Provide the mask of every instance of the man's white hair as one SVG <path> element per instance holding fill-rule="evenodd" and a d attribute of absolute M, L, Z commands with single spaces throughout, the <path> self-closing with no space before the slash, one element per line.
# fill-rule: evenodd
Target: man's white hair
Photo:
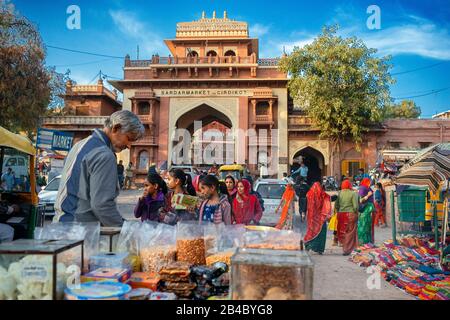
<path fill-rule="evenodd" d="M 131 133 L 137 140 L 143 137 L 145 130 L 144 126 L 136 115 L 130 111 L 126 110 L 122 110 L 114 113 L 105 121 L 104 127 L 112 130 L 116 125 L 121 125 L 121 133 Z"/>

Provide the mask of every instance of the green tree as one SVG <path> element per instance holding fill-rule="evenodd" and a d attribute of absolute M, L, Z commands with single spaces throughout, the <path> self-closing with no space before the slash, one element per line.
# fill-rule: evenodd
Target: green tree
<path fill-rule="evenodd" d="M 359 150 L 365 133 L 369 131 L 370 126 L 381 121 L 385 106 L 390 104 L 390 94 L 389 85 L 394 82 L 389 73 L 389 57 L 378 58 L 374 56 L 377 50 L 367 48 L 363 41 L 355 37 L 349 38 L 343 38 L 337 35 L 338 26 L 324 27 L 322 33 L 311 43 L 302 48 L 296 47 L 290 55 L 283 58 L 280 62 L 280 68 L 290 76 L 288 87 L 291 95 L 296 103 L 302 107 L 313 122 L 320 130 L 320 137 L 328 139 L 332 142 L 332 157 L 340 154 L 340 150 L 345 139 L 351 139 Z"/>
<path fill-rule="evenodd" d="M 416 102 L 409 100 L 404 100 L 399 104 L 395 104 L 387 106 L 384 113 L 384 118 L 387 119 L 416 119 L 420 117 L 421 113 L 421 108 L 414 103 Z"/>
<path fill-rule="evenodd" d="M 0 0 L 0 121 L 0 125 L 14 131 L 24 130 L 29 131 L 35 131 L 39 121 L 39 117 L 45 113 L 49 104 L 52 100 L 54 88 L 60 86 L 56 72 L 47 69 L 45 65 L 45 48 L 39 33 L 34 25 L 16 12 L 14 6 L 7 1 Z"/>

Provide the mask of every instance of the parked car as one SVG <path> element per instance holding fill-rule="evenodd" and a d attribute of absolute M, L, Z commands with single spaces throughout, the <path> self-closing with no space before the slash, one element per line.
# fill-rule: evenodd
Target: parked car
<path fill-rule="evenodd" d="M 39 204 L 45 205 L 45 215 L 52 216 L 56 215 L 55 214 L 54 203 L 55 205 L 57 193 L 58 191 L 61 178 L 61 174 L 52 179 L 46 186 L 42 188 L 38 195 L 39 199 Z"/>
<path fill-rule="evenodd" d="M 191 177 L 193 181 L 194 177 L 200 174 L 197 168 L 193 166 L 192 166 L 175 165 L 171 166 L 170 170 L 175 169 L 182 169 L 183 171 L 191 176 Z"/>
<path fill-rule="evenodd" d="M 254 189 L 259 192 L 264 201 L 264 205 L 265 209 L 260 224 L 268 226 L 275 226 L 278 222 L 280 218 L 281 214 L 281 207 L 276 214 L 276 210 L 281 202 L 282 197 L 286 188 L 287 183 L 285 180 L 271 179 L 260 179 L 256 181 Z M 289 210 L 295 211 L 294 200 L 291 205 Z"/>

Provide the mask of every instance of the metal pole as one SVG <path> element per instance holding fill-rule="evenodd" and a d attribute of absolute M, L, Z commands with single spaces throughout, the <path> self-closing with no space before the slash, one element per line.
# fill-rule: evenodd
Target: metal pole
<path fill-rule="evenodd" d="M 438 226 L 437 207 L 437 201 L 433 201 L 433 220 L 434 224 L 435 242 L 435 249 L 438 250 L 439 250 L 439 231 Z"/>
<path fill-rule="evenodd" d="M 391 201 L 391 216 L 392 232 L 392 236 L 393 242 L 396 246 L 398 244 L 396 236 L 396 225 L 395 208 L 395 204 L 394 191 L 391 191 L 390 197 Z"/>
<path fill-rule="evenodd" d="M 444 261 L 444 251 L 446 247 L 447 230 L 448 224 L 448 213 L 449 209 L 448 194 L 448 189 L 447 191 L 446 198 L 444 201 L 444 206 L 443 210 L 444 212 L 443 223 L 443 227 L 441 244 L 442 248 L 440 256 L 440 260 L 441 264 L 442 265 Z"/>

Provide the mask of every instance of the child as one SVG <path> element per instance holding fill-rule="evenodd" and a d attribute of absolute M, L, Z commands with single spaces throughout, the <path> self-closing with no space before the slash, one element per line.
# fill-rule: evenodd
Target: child
<path fill-rule="evenodd" d="M 374 197 L 374 204 L 376 213 L 375 214 L 375 219 L 374 223 L 376 226 L 380 226 L 380 221 L 382 225 L 382 227 L 387 227 L 384 214 L 385 203 L 383 187 L 381 183 L 377 183 L 376 186 Z"/>
<path fill-rule="evenodd" d="M 165 207 L 165 197 L 167 193 L 167 188 L 166 184 L 161 177 L 157 174 L 149 174 L 144 184 L 144 192 L 142 197 L 140 197 L 137 205 L 135 209 L 134 214 L 136 218 L 141 218 L 142 221 L 155 221 L 160 222 L 160 210 Z"/>
<path fill-rule="evenodd" d="M 181 204 L 177 204 L 176 201 L 175 195 L 180 194 L 194 196 L 196 196 L 196 192 L 192 184 L 192 181 L 190 175 L 187 175 L 183 170 L 179 169 L 173 169 L 169 171 L 168 184 L 168 188 L 172 191 L 169 191 L 166 197 L 166 207 L 161 218 L 163 222 L 169 224 L 173 225 L 180 221 L 195 220 L 195 207 L 187 207 Z"/>
<path fill-rule="evenodd" d="M 211 222 L 217 224 L 224 223 L 227 225 L 231 225 L 231 206 L 228 200 L 226 189 L 222 190 L 223 194 L 219 194 L 219 181 L 216 177 L 211 175 L 207 175 L 202 177 L 199 184 L 200 190 L 206 200 L 203 201 L 200 207 L 199 214 L 199 222 Z"/>

